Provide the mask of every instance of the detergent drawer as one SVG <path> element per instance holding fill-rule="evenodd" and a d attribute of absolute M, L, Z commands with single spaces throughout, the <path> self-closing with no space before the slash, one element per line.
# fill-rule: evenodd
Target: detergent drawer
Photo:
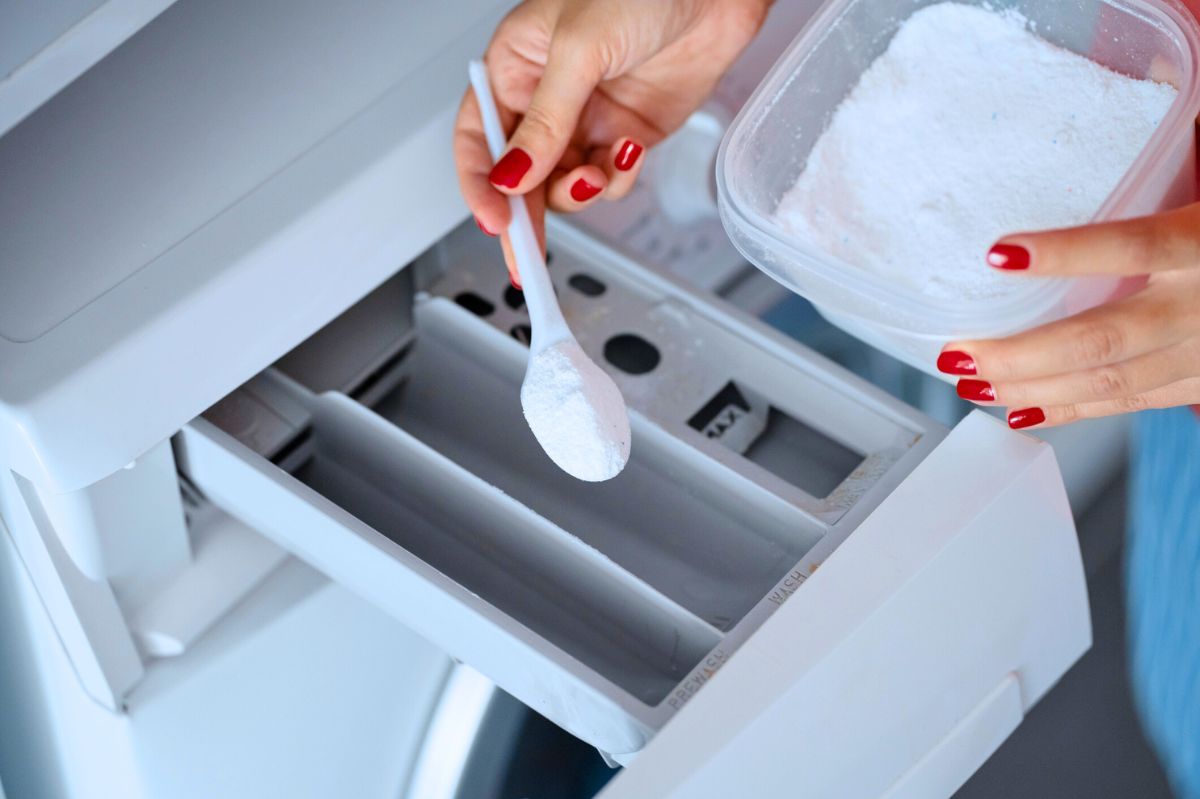
<path fill-rule="evenodd" d="M 519 294 L 508 288 L 492 242 L 461 228 L 309 341 L 187 426 L 175 442 L 182 472 L 206 497 L 375 604 L 580 738 L 618 756 L 636 752 L 677 712 L 946 434 L 936 425 L 726 307 L 697 296 L 568 230 L 556 227 L 552 244 L 554 279 L 568 319 L 586 351 L 611 373 L 629 401 L 634 438 L 631 459 L 623 474 L 603 484 L 582 483 L 560 472 L 540 450 L 523 420 L 519 400 L 528 328 Z"/>

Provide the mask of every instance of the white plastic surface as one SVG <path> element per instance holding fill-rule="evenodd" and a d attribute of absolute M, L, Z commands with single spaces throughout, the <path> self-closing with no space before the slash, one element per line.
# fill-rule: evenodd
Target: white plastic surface
<path fill-rule="evenodd" d="M 0 99 L 0 137 L 171 5 L 174 0 L 54 0 L 50 2 L 24 2 L 20 0 L 3 0 L 0 4 Z"/>
<path fill-rule="evenodd" d="M 7 539 L 0 537 L 0 635 L 6 663 L 0 671 L 0 703 L 5 709 L 0 748 L 0 769 L 10 799 L 31 797 L 151 799 L 260 799 L 264 797 L 390 799 L 402 796 L 451 665 L 450 659 L 386 616 L 292 558 L 182 657 L 152 662 L 123 714 L 110 712 L 86 695 Z"/>
<path fill-rule="evenodd" d="M 186 568 L 181 569 L 154 595 L 145 600 L 130 616 L 130 626 L 143 654 L 149 657 L 176 657 L 181 655 L 287 559 L 287 553 L 266 539 L 215 508 L 208 506 L 197 512 L 208 517 L 202 523 L 194 519 L 191 525 L 193 544 L 193 558 Z"/>
<path fill-rule="evenodd" d="M 1020 724 L 1024 717 L 1019 679 L 1014 673 L 1003 678 L 999 685 L 951 730 L 943 740 L 937 744 L 884 794 L 884 799 L 927 799 L 931 797 L 949 797 L 964 783 L 964 776 L 980 768 L 987 759 Z"/>
<path fill-rule="evenodd" d="M 351 305 L 465 217 L 448 144 L 468 57 L 481 51 L 505 4 L 494 0 L 418 5 L 377 0 L 333 4 L 183 0 L 0 140 L 0 283 L 0 438 L 11 468 L 47 490 L 68 491 L 93 483 L 142 454 Z"/>
<path fill-rule="evenodd" d="M 45 614 L 53 622 L 56 640 L 69 656 L 72 676 L 93 704 L 111 710 L 120 709 L 126 693 L 143 677 L 143 666 L 112 588 L 106 581 L 90 579 L 80 571 L 64 548 L 37 498 L 37 492 L 30 482 L 11 472 L 0 472 L 0 532 L 6 547 L 11 543 L 12 561 L 28 579 Z"/>

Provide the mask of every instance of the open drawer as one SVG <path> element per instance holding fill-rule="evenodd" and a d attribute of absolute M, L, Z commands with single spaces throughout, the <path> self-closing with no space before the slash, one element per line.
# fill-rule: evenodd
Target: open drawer
<path fill-rule="evenodd" d="M 372 602 L 577 736 L 616 756 L 636 752 L 677 712 L 941 439 L 946 431 L 780 337 L 565 230 L 557 230 L 555 277 L 565 311 L 584 348 L 611 372 L 630 401 L 634 440 L 630 464 L 618 478 L 603 484 L 581 483 L 558 471 L 538 447 L 522 418 L 518 395 L 526 354 L 520 331 L 523 309 L 490 251 L 478 249 L 481 237 L 458 231 L 306 344 L 185 428 L 176 441 L 180 469 L 209 499 Z"/>

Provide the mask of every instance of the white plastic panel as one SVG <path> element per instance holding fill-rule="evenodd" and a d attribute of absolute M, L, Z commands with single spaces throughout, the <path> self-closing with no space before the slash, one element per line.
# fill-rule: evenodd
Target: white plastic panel
<path fill-rule="evenodd" d="M 0 29 L 0 80 L 9 80 L 15 71 L 101 5 L 104 0 L 60 0 L 55 3 L 29 3 L 16 0 L 3 0 L 0 4 L 0 18 L 6 22 Z"/>
<path fill-rule="evenodd" d="M 0 136 L 104 57 L 170 5 L 175 0 L 55 0 L 44 2 L 21 0 L 0 0 L 0 99 Z"/>
<path fill-rule="evenodd" d="M 232 0 L 181 1 L 0 141 L 0 181 L 5 187 L 0 212 L 7 233 L 0 242 L 6 290 L 0 296 L 0 335 L 17 342 L 30 342 L 148 263 L 272 176 L 413 72 L 487 5 L 431 4 L 422 9 L 419 27 L 406 4 L 379 0 L 332 4 L 320 1 L 243 3 Z M 51 230 L 69 230 L 71 235 L 46 235 Z M 423 105 L 423 116 L 439 109 Z"/>
<path fill-rule="evenodd" d="M 428 5 L 362 0 L 346 4 L 183 0 L 0 140 L 0 226 L 11 233 L 0 241 L 0 436 L 14 470 L 56 491 L 73 490 L 99 480 L 157 443 L 357 301 L 464 217 L 449 146 L 453 116 L 464 86 L 461 65 L 482 49 L 506 3 L 490 0 Z M 266 308 L 285 309 L 263 324 Z"/>

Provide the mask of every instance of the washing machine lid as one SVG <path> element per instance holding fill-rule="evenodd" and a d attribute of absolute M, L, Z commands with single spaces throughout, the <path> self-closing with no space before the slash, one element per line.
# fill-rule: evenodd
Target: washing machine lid
<path fill-rule="evenodd" d="M 14 470 L 52 489 L 71 490 L 89 484 L 132 460 L 329 321 L 433 242 L 464 216 L 448 140 L 469 57 L 480 53 L 506 4 L 488 0 L 416 5 L 383 0 L 323 3 L 184 0 L 176 3 L 0 138 L 0 353 L 0 436 Z"/>

